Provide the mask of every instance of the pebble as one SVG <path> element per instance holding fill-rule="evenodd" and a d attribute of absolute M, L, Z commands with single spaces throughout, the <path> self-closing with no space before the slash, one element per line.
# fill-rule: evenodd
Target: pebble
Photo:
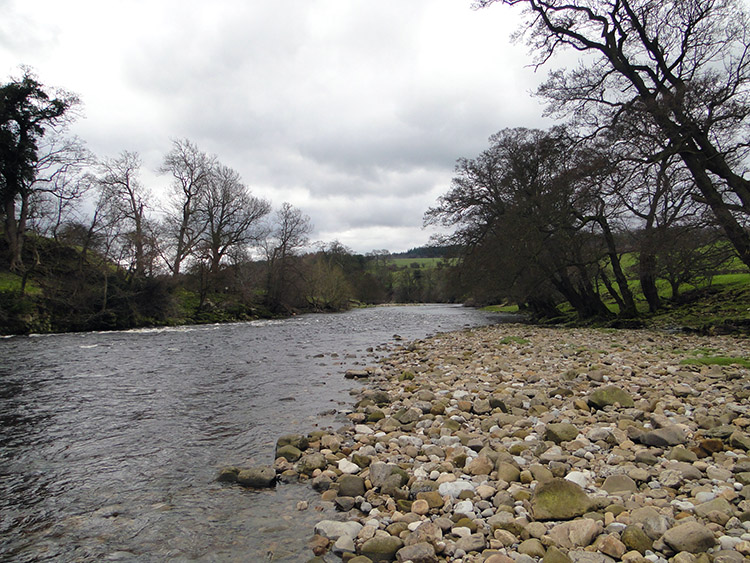
<path fill-rule="evenodd" d="M 432 562 L 492 563 L 531 562 L 539 558 L 601 563 L 614 560 L 665 563 L 671 558 L 688 561 L 711 549 L 722 562 L 750 556 L 750 527 L 740 515 L 750 512 L 750 441 L 750 394 L 745 387 L 750 371 L 740 366 L 695 366 L 681 363 L 706 348 L 718 356 L 747 357 L 747 343 L 740 338 L 649 331 L 564 329 L 505 324 L 437 336 L 411 343 L 402 343 L 375 367 L 349 416 L 351 425 L 323 433 L 326 445 L 312 432 L 302 456 L 307 472 L 312 454 L 323 454 L 325 461 L 306 474 L 331 481 L 323 497 L 335 500 L 341 475 L 358 475 L 366 488 L 341 523 L 319 523 L 314 532 L 330 539 L 332 552 L 348 559 L 381 544 L 394 551 L 382 557 L 400 561 L 413 557 Z M 582 507 L 569 512 L 534 511 L 541 491 L 560 491 L 563 506 L 572 494 Z M 294 475 L 299 461 L 274 464 L 276 471 Z M 576 489 L 542 485 L 561 481 Z M 407 370 L 414 379 L 399 378 Z"/>

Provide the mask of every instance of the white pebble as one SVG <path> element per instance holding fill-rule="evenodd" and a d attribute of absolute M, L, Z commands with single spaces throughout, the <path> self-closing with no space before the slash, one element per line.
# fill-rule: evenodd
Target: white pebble
<path fill-rule="evenodd" d="M 719 542 L 722 550 L 733 550 L 735 546 L 743 541 L 741 538 L 728 536 L 724 535 L 719 538 Z"/>
<path fill-rule="evenodd" d="M 471 500 L 464 500 L 457 503 L 454 508 L 454 512 L 467 515 L 471 514 L 474 510 L 474 506 Z"/>
<path fill-rule="evenodd" d="M 346 474 L 355 474 L 360 471 L 360 467 L 352 462 L 346 459 L 341 459 L 338 463 L 339 470 Z"/>
<path fill-rule="evenodd" d="M 704 491 L 696 493 L 695 498 L 698 503 L 703 503 L 708 502 L 716 498 L 716 494 L 712 492 Z"/>
<path fill-rule="evenodd" d="M 670 503 L 674 506 L 679 510 L 684 511 L 690 511 L 694 510 L 695 506 L 692 502 L 686 501 L 674 500 Z"/>
<path fill-rule="evenodd" d="M 374 434 L 374 430 L 369 426 L 362 424 L 358 424 L 354 426 L 355 434 L 367 435 L 371 435 Z"/>
<path fill-rule="evenodd" d="M 579 471 L 571 471 L 565 476 L 565 480 L 572 482 L 578 485 L 582 488 L 584 488 L 588 486 L 590 482 L 589 474 Z"/>

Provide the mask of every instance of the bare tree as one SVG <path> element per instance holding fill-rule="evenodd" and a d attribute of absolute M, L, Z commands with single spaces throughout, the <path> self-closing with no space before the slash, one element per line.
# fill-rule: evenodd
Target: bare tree
<path fill-rule="evenodd" d="M 40 146 L 41 157 L 36 165 L 35 178 L 31 185 L 30 213 L 29 217 L 30 227 L 39 234 L 57 239 L 60 228 L 67 222 L 78 220 L 79 207 L 91 187 L 90 176 L 88 170 L 95 162 L 94 157 L 79 138 L 54 134 L 45 136 Z"/>
<path fill-rule="evenodd" d="M 205 196 L 202 200 L 201 212 L 205 218 L 206 226 L 200 244 L 203 255 L 209 262 L 209 270 L 211 274 L 217 274 L 224 259 L 234 252 L 244 252 L 249 245 L 258 245 L 265 236 L 266 232 L 262 219 L 270 212 L 271 206 L 266 200 L 253 196 L 236 171 L 222 164 L 217 164 L 212 168 Z"/>
<path fill-rule="evenodd" d="M 172 175 L 171 192 L 164 221 L 164 228 L 169 254 L 164 258 L 174 277 L 179 275 L 183 261 L 188 258 L 198 245 L 208 226 L 206 213 L 202 212 L 205 207 L 212 175 L 217 164 L 216 159 L 199 150 L 197 146 L 187 139 L 173 140 L 171 151 L 166 155 L 159 172 Z"/>
<path fill-rule="evenodd" d="M 107 158 L 102 161 L 97 181 L 102 193 L 104 210 L 109 219 L 105 223 L 119 226 L 119 237 L 123 251 L 122 259 L 129 255 L 129 261 L 132 269 L 137 277 L 144 277 L 152 264 L 153 252 L 153 240 L 147 223 L 148 193 L 138 179 L 141 163 L 139 155 L 133 152 L 124 151 L 116 158 Z"/>
<path fill-rule="evenodd" d="M 308 236 L 312 230 L 312 225 L 309 217 L 286 201 L 276 213 L 276 221 L 265 247 L 268 271 L 266 288 L 268 305 L 274 311 L 278 311 L 288 306 L 288 302 L 294 297 L 294 284 L 296 277 L 293 266 L 296 253 L 309 243 Z"/>
<path fill-rule="evenodd" d="M 474 5 L 483 7 L 497 2 L 524 7 L 528 17 L 525 34 L 536 57 L 535 63 L 542 66 L 562 48 L 571 48 L 587 56 L 573 71 L 554 71 L 538 92 L 550 101 L 550 114 L 572 115 L 593 132 L 616 126 L 625 119 L 653 125 L 668 142 L 665 153 L 678 155 L 690 173 L 703 202 L 709 207 L 744 263 L 750 267 L 750 233 L 746 227 L 750 213 L 750 182 L 745 176 L 745 159 L 748 149 L 748 117 L 750 113 L 750 36 L 747 10 L 740 0 L 684 0 L 669 2 L 658 0 L 480 0 Z M 656 161 L 665 154 L 652 155 Z"/>

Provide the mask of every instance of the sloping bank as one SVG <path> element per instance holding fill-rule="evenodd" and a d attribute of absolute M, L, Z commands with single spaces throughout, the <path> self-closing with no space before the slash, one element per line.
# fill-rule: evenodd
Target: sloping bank
<path fill-rule="evenodd" d="M 281 437 L 271 478 L 306 480 L 341 511 L 343 522 L 322 521 L 315 527 L 310 556 L 313 560 L 438 562 L 607 562 L 611 561 L 738 562 L 750 557 L 750 436 L 750 370 L 739 365 L 686 365 L 681 362 L 702 353 L 726 357 L 748 357 L 748 340 L 651 332 L 540 328 L 526 325 L 504 325 L 436 336 L 398 349 L 378 366 L 369 369 L 371 383 L 349 416 L 352 424 L 333 433 Z M 220 478 L 235 480 L 239 470 L 227 468 Z M 238 473 L 244 482 L 250 473 Z"/>

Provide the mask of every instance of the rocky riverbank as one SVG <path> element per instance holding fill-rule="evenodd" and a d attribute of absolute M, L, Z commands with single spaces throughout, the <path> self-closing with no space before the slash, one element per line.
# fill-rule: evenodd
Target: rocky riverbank
<path fill-rule="evenodd" d="M 341 512 L 341 522 L 321 521 L 311 533 L 311 560 L 377 561 L 521 563 L 541 562 L 738 562 L 750 559 L 750 369 L 741 365 L 688 365 L 683 362 L 701 355 L 748 358 L 750 350 L 747 339 L 647 332 L 541 328 L 522 325 L 503 325 L 438 336 L 401 347 L 377 365 L 354 375 L 369 375 L 370 383 L 348 416 L 352 423 L 336 431 L 280 438 L 272 471 L 225 469 L 220 479 L 261 486 L 274 480 L 305 480 Z"/>

